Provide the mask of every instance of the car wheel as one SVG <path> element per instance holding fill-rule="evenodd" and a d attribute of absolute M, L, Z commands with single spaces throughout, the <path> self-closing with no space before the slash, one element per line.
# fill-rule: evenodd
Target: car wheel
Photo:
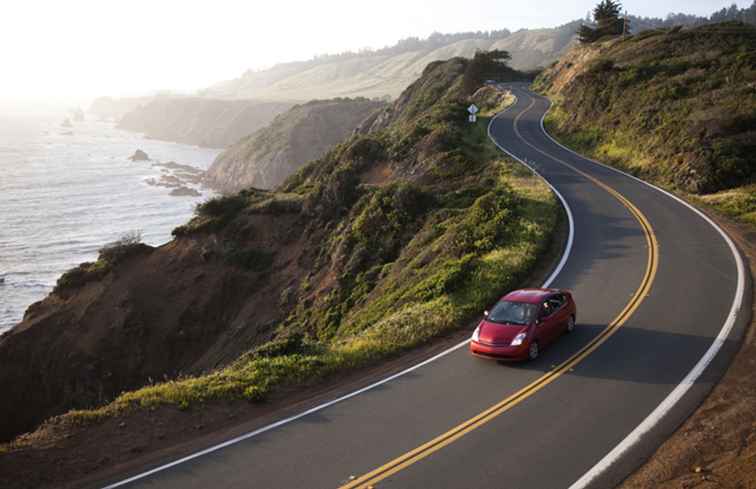
<path fill-rule="evenodd" d="M 575 328 L 575 317 L 571 315 L 568 320 L 567 325 L 566 332 L 569 333 L 573 332 Z"/>
<path fill-rule="evenodd" d="M 540 352 L 539 349 L 539 345 L 537 341 L 533 341 L 532 343 L 531 341 L 528 351 L 528 359 L 530 360 L 534 360 L 538 358 Z"/>

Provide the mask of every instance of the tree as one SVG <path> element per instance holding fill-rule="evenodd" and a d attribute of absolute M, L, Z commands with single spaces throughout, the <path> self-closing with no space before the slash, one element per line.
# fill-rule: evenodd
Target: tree
<path fill-rule="evenodd" d="M 596 27 L 592 27 L 584 24 L 579 27 L 578 34 L 580 42 L 585 43 L 591 43 L 605 36 L 614 36 L 622 34 L 624 26 L 622 18 L 620 20 L 621 3 L 613 0 L 601 0 L 593 10 L 593 16 Z"/>
<path fill-rule="evenodd" d="M 509 51 L 494 49 L 496 50 L 486 51 L 477 50 L 472 59 L 468 64 L 463 77 L 463 82 L 464 90 L 468 93 L 472 93 L 487 79 L 495 79 L 499 77 L 509 69 L 507 64 L 511 57 Z"/>
<path fill-rule="evenodd" d="M 578 38 L 581 43 L 590 43 L 594 42 L 599 38 L 597 29 L 592 28 L 584 24 L 579 27 L 577 34 L 578 34 Z"/>
<path fill-rule="evenodd" d="M 612 0 L 602 0 L 594 9 L 594 17 L 599 33 L 599 37 L 610 35 L 618 35 L 622 33 L 623 26 L 622 21 L 619 16 L 622 7 L 620 3 Z"/>

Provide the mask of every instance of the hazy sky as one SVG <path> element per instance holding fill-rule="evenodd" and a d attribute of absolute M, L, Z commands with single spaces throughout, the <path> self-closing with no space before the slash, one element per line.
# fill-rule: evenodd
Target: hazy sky
<path fill-rule="evenodd" d="M 350 0 L 295 1 L 289 0 L 205 1 L 132 0 L 128 1 L 40 0 L 7 0 L 0 11 L 0 99 L 21 101 L 30 98 L 136 94 L 157 89 L 195 90 L 221 80 L 237 77 L 246 69 L 264 67 L 282 61 L 305 59 L 317 54 L 389 45 L 406 36 L 426 36 L 434 31 L 451 32 L 507 28 L 511 29 L 553 26 L 584 16 L 598 0 L 543 0 L 499 1 L 487 0 L 382 0 L 370 2 Z M 733 2 L 712 0 L 628 1 L 624 5 L 631 14 L 662 17 L 671 11 L 706 15 Z M 739 7 L 749 6 L 752 0 L 737 0 Z"/>

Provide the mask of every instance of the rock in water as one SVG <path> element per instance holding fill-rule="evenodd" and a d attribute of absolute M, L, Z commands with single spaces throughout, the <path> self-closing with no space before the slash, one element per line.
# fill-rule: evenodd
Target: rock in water
<path fill-rule="evenodd" d="M 171 196 L 192 196 L 194 197 L 203 195 L 200 192 L 192 188 L 185 186 L 181 186 L 173 189 L 170 193 Z"/>
<path fill-rule="evenodd" d="M 149 161 L 150 159 L 146 152 L 142 151 L 141 149 L 137 149 L 134 154 L 130 157 L 129 156 L 129 160 L 134 161 Z"/>

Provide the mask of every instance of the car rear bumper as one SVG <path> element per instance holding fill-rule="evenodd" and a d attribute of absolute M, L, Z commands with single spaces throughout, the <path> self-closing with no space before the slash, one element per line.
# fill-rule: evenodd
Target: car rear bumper
<path fill-rule="evenodd" d="M 469 344 L 469 349 L 472 354 L 481 357 L 499 359 L 524 360 L 528 357 L 528 348 L 526 344 L 514 347 L 510 346 L 493 346 L 480 343 L 471 340 Z"/>

